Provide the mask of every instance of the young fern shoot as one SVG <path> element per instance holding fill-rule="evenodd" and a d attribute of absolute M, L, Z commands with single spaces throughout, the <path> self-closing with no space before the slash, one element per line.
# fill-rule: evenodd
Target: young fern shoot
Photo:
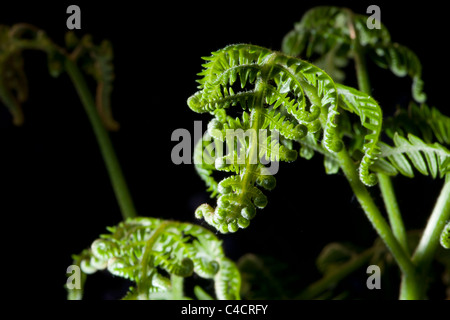
<path fill-rule="evenodd" d="M 74 256 L 74 263 L 80 267 L 84 274 L 92 274 L 98 271 L 107 269 L 112 275 L 133 281 L 136 285 L 130 289 L 124 299 L 145 299 L 183 299 L 187 298 L 183 288 L 183 279 L 191 276 L 195 273 L 198 277 L 214 280 L 215 290 L 215 298 L 223 300 L 232 300 L 239 299 L 240 281 L 240 275 L 234 263 L 225 257 L 220 241 L 209 231 L 197 225 L 151 218 L 138 217 L 124 221 L 113 227 L 108 228 L 109 234 L 104 234 L 98 239 L 93 242 L 90 248 L 85 250 L 79 255 Z M 81 290 L 73 289 L 68 289 L 70 299 L 80 299 L 83 294 L 83 287 Z M 200 292 L 197 299 L 208 294 L 200 287 L 196 287 L 196 292 Z M 177 286 L 178 281 L 182 284 Z"/>
<path fill-rule="evenodd" d="M 207 223 L 213 226 L 222 233 L 234 232 L 241 228 L 246 228 L 256 213 L 256 209 L 265 208 L 268 199 L 258 187 L 270 190 L 275 187 L 275 179 L 263 162 L 263 157 L 272 161 L 295 161 L 299 153 L 291 147 L 293 142 L 307 142 L 308 147 L 325 154 L 328 158 L 336 159 L 336 154 L 343 149 L 342 134 L 339 129 L 339 109 L 354 113 L 360 118 L 361 124 L 369 130 L 366 136 L 360 163 L 359 177 L 364 184 L 371 185 L 376 184 L 376 176 L 370 172 L 370 167 L 375 161 L 379 153 L 377 144 L 381 130 L 382 116 L 381 110 L 375 100 L 363 93 L 351 88 L 336 84 L 327 73 L 306 61 L 254 45 L 240 44 L 228 46 L 205 58 L 204 70 L 199 74 L 204 77 L 198 81 L 200 90 L 188 99 L 188 105 L 195 112 L 204 113 L 208 112 L 214 116 L 208 125 L 207 133 L 197 146 L 194 156 L 198 172 L 217 199 L 217 205 L 215 209 L 205 203 L 196 210 L 196 218 L 203 217 Z M 250 131 L 248 140 L 241 136 L 238 144 L 234 144 L 233 130 Z M 215 170 L 231 172 L 231 176 L 217 183 L 213 175 Z M 226 113 L 233 106 L 243 109 L 241 118 L 234 119 Z M 232 146 L 225 156 L 218 143 L 223 141 Z M 269 131 L 269 139 L 258 139 L 257 133 L 261 130 Z M 242 162 L 237 161 L 239 153 L 246 155 Z M 207 144 L 211 137 L 215 139 L 212 143 Z M 240 86 L 236 86 L 236 81 L 240 81 Z M 272 139 L 280 135 L 281 139 Z"/>

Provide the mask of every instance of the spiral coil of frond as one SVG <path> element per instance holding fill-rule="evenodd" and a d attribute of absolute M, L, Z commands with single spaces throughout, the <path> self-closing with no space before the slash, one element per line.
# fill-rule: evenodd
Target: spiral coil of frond
<path fill-rule="evenodd" d="M 361 181 L 372 186 L 375 182 L 369 172 L 369 168 L 376 159 L 378 137 L 381 131 L 381 110 L 375 101 L 363 93 L 356 90 L 336 85 L 329 75 L 317 67 L 305 61 L 255 45 L 240 44 L 228 46 L 205 58 L 204 70 L 200 73 L 199 90 L 188 99 L 188 105 L 194 112 L 214 114 L 214 118 L 208 123 L 208 131 L 196 147 L 194 157 L 197 171 L 206 184 L 213 196 L 217 196 L 217 207 L 213 208 L 206 204 L 199 207 L 196 212 L 196 218 L 202 218 L 222 233 L 234 232 L 241 228 L 246 228 L 256 213 L 256 209 L 265 208 L 268 199 L 258 187 L 272 191 L 276 183 L 267 161 L 295 161 L 298 153 L 292 149 L 292 142 L 309 142 L 311 146 L 322 149 L 322 153 L 329 155 L 335 154 L 343 148 L 342 135 L 338 129 L 339 108 L 355 113 L 360 117 L 363 124 L 370 132 L 366 137 L 368 141 L 364 146 L 364 155 L 360 169 Z M 330 156 L 325 156 L 325 166 L 328 173 L 335 173 L 340 167 Z M 243 110 L 241 118 L 233 118 L 226 113 L 232 107 L 239 107 Z M 229 172 L 233 175 L 218 182 L 213 176 L 215 171 Z M 222 141 L 227 143 L 227 153 L 221 145 Z M 316 143 L 316 139 L 320 139 L 322 147 Z"/>
<path fill-rule="evenodd" d="M 194 273 L 202 278 L 229 283 L 228 287 L 224 288 L 216 292 L 216 298 L 239 299 L 239 288 L 240 284 L 239 275 L 235 265 L 225 257 L 220 241 L 209 231 L 197 225 L 172 221 L 166 221 L 154 218 L 146 218 L 140 217 L 126 220 L 113 227 L 108 227 L 110 234 L 104 234 L 92 243 L 91 247 L 75 258 L 75 263 L 79 265 L 84 274 L 91 274 L 99 270 L 107 270 L 113 275 L 133 281 L 137 284 L 126 298 L 134 297 L 139 299 L 160 298 L 170 299 L 173 294 L 172 276 L 189 277 Z M 81 298 L 81 294 L 74 295 L 74 289 L 70 289 L 68 297 Z"/>

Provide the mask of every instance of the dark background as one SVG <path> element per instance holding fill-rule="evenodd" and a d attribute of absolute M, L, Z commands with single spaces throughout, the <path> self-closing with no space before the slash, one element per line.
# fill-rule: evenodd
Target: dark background
<path fill-rule="evenodd" d="M 103 38 L 111 40 L 114 48 L 116 81 L 112 99 L 114 117 L 121 123 L 121 130 L 110 134 L 140 215 L 195 222 L 194 211 L 199 204 L 209 200 L 202 181 L 198 178 L 192 165 L 174 165 L 170 157 L 172 148 L 171 133 L 179 127 L 193 132 L 194 120 L 204 120 L 204 129 L 210 116 L 195 114 L 187 106 L 186 99 L 196 91 L 196 74 L 201 71 L 201 57 L 232 43 L 251 43 L 279 50 L 282 38 L 310 7 L 323 4 L 347 6 L 359 13 L 364 13 L 369 5 L 376 4 L 381 7 L 381 19 L 390 31 L 392 39 L 409 47 L 417 53 L 423 64 L 423 76 L 429 104 L 437 106 L 448 115 L 444 74 L 448 74 L 447 48 L 448 14 L 442 5 L 427 2 L 303 1 L 202 3 L 144 2 L 67 1 L 11 2 L 3 1 L 0 5 L 0 24 L 31 23 L 45 30 L 55 42 L 62 45 L 66 28 L 66 7 L 71 4 L 80 5 L 82 29 L 76 32 L 79 36 L 90 33 L 98 44 Z M 24 104 L 25 124 L 20 128 L 13 127 L 7 108 L 0 107 L 0 209 L 2 220 L 2 258 L 4 285 L 12 294 L 47 299 L 65 299 L 65 270 L 71 263 L 71 255 L 89 246 L 108 226 L 118 224 L 121 216 L 91 128 L 73 87 L 65 74 L 54 80 L 48 75 L 45 55 L 27 51 L 25 64 L 30 87 L 29 100 Z M 326 176 L 320 155 L 309 161 L 301 159 L 294 163 L 281 165 L 276 189 L 268 193 L 269 205 L 259 212 L 249 228 L 222 237 L 227 256 L 235 260 L 248 252 L 270 255 L 286 265 L 285 274 L 296 275 L 295 285 L 301 288 L 319 277 L 313 261 L 323 246 L 332 241 L 349 241 L 362 248 L 372 245 L 376 235 L 353 196 L 343 175 Z M 425 223 L 441 185 L 421 176 L 415 181 L 399 177 L 395 183 L 408 229 L 421 228 Z M 410 79 L 397 79 L 388 72 L 370 67 L 374 96 L 382 105 L 386 114 L 393 112 L 395 105 L 410 98 Z M 398 290 L 396 277 L 378 292 L 366 290 L 364 269 L 358 276 L 344 283 L 359 298 L 396 299 Z M 121 283 L 104 275 L 97 275 L 92 282 L 107 286 L 107 293 L 98 291 L 92 283 L 87 298 L 108 299 L 120 297 Z M 372 192 L 378 197 L 378 188 Z"/>

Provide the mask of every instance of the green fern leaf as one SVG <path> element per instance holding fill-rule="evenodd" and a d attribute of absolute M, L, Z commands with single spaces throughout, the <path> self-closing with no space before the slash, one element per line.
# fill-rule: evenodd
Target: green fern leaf
<path fill-rule="evenodd" d="M 382 116 L 378 104 L 370 97 L 352 88 L 336 85 L 330 76 L 317 67 L 305 61 L 253 45 L 231 45 L 213 53 L 211 57 L 203 58 L 207 61 L 201 74 L 199 90 L 188 99 L 188 105 L 194 112 L 214 114 L 214 118 L 208 124 L 208 133 L 197 146 L 195 155 L 197 171 L 217 200 L 217 205 L 214 209 L 208 205 L 202 206 L 196 212 L 197 218 L 201 218 L 221 232 L 234 232 L 241 228 L 246 228 L 255 214 L 257 208 L 264 208 L 268 200 L 258 187 L 271 189 L 276 183 L 267 166 L 268 162 L 293 161 L 297 158 L 297 152 L 292 149 L 292 142 L 299 142 L 302 146 L 300 152 L 303 157 L 311 157 L 315 150 L 325 155 L 324 162 L 326 172 L 331 175 L 339 170 L 339 163 L 334 155 L 343 148 L 342 135 L 338 129 L 339 107 L 356 114 L 361 120 L 362 125 L 367 131 L 360 168 L 361 181 L 371 186 L 376 182 L 375 175 L 369 173 L 369 168 L 377 158 L 379 151 L 377 144 L 381 130 Z M 227 115 L 228 107 L 239 106 L 243 111 L 240 118 L 233 118 Z M 231 172 L 232 176 L 217 182 L 213 176 L 215 171 Z M 205 149 L 205 139 L 215 138 L 215 142 Z M 227 152 L 219 146 L 217 142 L 226 142 Z M 236 81 L 240 81 L 241 93 L 236 90 Z"/>
<path fill-rule="evenodd" d="M 422 174 L 425 175 L 431 175 L 434 179 L 438 176 L 442 178 L 448 173 L 450 172 L 450 151 L 441 145 L 437 143 L 430 144 L 411 134 L 409 134 L 407 139 L 395 133 L 393 140 L 395 146 L 392 147 L 384 143 L 380 143 L 380 150 L 381 148 L 380 158 L 388 161 L 390 165 L 403 175 L 411 178 L 414 177 L 414 168 Z"/>
<path fill-rule="evenodd" d="M 378 143 L 382 128 L 382 122 L 383 118 L 381 109 L 374 99 L 352 88 L 342 85 L 337 85 L 339 96 L 341 103 L 341 107 L 349 111 L 357 114 L 360 118 L 362 126 L 367 129 L 367 133 L 365 136 L 365 142 L 363 146 L 364 155 L 361 161 L 360 168 L 360 175 L 361 181 L 370 186 L 374 185 L 376 183 L 377 179 L 375 174 L 370 174 L 369 169 L 377 159 L 380 153 L 380 149 Z"/>
<path fill-rule="evenodd" d="M 387 28 L 382 24 L 380 28 L 372 29 L 366 27 L 368 16 L 354 13 L 350 9 L 331 6 L 320 6 L 311 9 L 304 14 L 300 22 L 296 23 L 294 27 L 284 38 L 282 44 L 282 49 L 285 53 L 296 56 L 304 56 L 310 60 L 314 54 L 319 56 L 321 61 L 326 61 L 324 71 L 339 70 L 339 65 L 346 65 L 348 60 L 353 57 L 352 51 L 354 47 L 353 42 L 357 41 L 359 45 L 378 66 L 389 69 L 397 76 L 402 77 L 407 75 L 413 80 L 412 87 L 413 98 L 418 102 L 424 102 L 427 98 L 423 91 L 422 66 L 416 54 L 406 47 L 392 41 Z"/>
<path fill-rule="evenodd" d="M 411 103 L 407 110 L 403 109 L 399 109 L 394 116 L 388 118 L 385 122 L 385 127 L 384 131 L 392 138 L 396 132 L 403 136 L 407 133 L 411 133 L 421 138 L 427 143 L 438 142 L 446 147 L 450 146 L 450 117 L 443 114 L 434 107 L 430 107 L 425 104 L 419 106 L 415 103 Z"/>
<path fill-rule="evenodd" d="M 112 233 L 103 235 L 92 243 L 91 248 L 78 256 L 74 256 L 76 264 L 80 266 L 84 274 L 91 274 L 97 271 L 106 269 L 115 276 L 122 277 L 133 281 L 137 284 L 126 297 L 126 299 L 141 298 L 163 299 L 171 297 L 174 285 L 172 281 L 177 277 L 190 277 L 193 273 L 203 278 L 214 279 L 220 282 L 227 281 L 229 286 L 223 289 L 223 284 L 218 284 L 217 298 L 240 298 L 234 293 L 239 292 L 240 282 L 226 277 L 240 277 L 235 264 L 226 258 L 221 247 L 221 242 L 209 231 L 197 225 L 157 219 L 139 217 L 124 221 L 113 227 L 107 229 Z M 68 290 L 69 298 L 81 298 L 74 294 L 73 290 Z"/>

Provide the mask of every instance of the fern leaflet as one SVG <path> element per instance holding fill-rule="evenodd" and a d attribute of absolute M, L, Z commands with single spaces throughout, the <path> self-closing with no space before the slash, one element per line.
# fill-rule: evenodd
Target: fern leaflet
<path fill-rule="evenodd" d="M 74 263 L 80 266 L 84 274 L 91 274 L 97 271 L 106 269 L 114 275 L 134 281 L 137 285 L 127 294 L 126 299 L 171 299 L 175 293 L 173 279 L 177 277 L 189 277 L 194 273 L 203 278 L 215 280 L 218 289 L 215 296 L 219 299 L 239 299 L 240 277 L 235 265 L 225 257 L 220 241 L 209 231 L 197 225 L 172 221 L 166 221 L 154 218 L 146 218 L 140 217 L 127 220 L 109 228 L 110 233 L 102 235 L 92 243 L 91 248 L 83 251 L 79 256 L 75 256 Z M 69 298 L 80 299 L 83 292 L 75 289 L 68 289 Z"/>

